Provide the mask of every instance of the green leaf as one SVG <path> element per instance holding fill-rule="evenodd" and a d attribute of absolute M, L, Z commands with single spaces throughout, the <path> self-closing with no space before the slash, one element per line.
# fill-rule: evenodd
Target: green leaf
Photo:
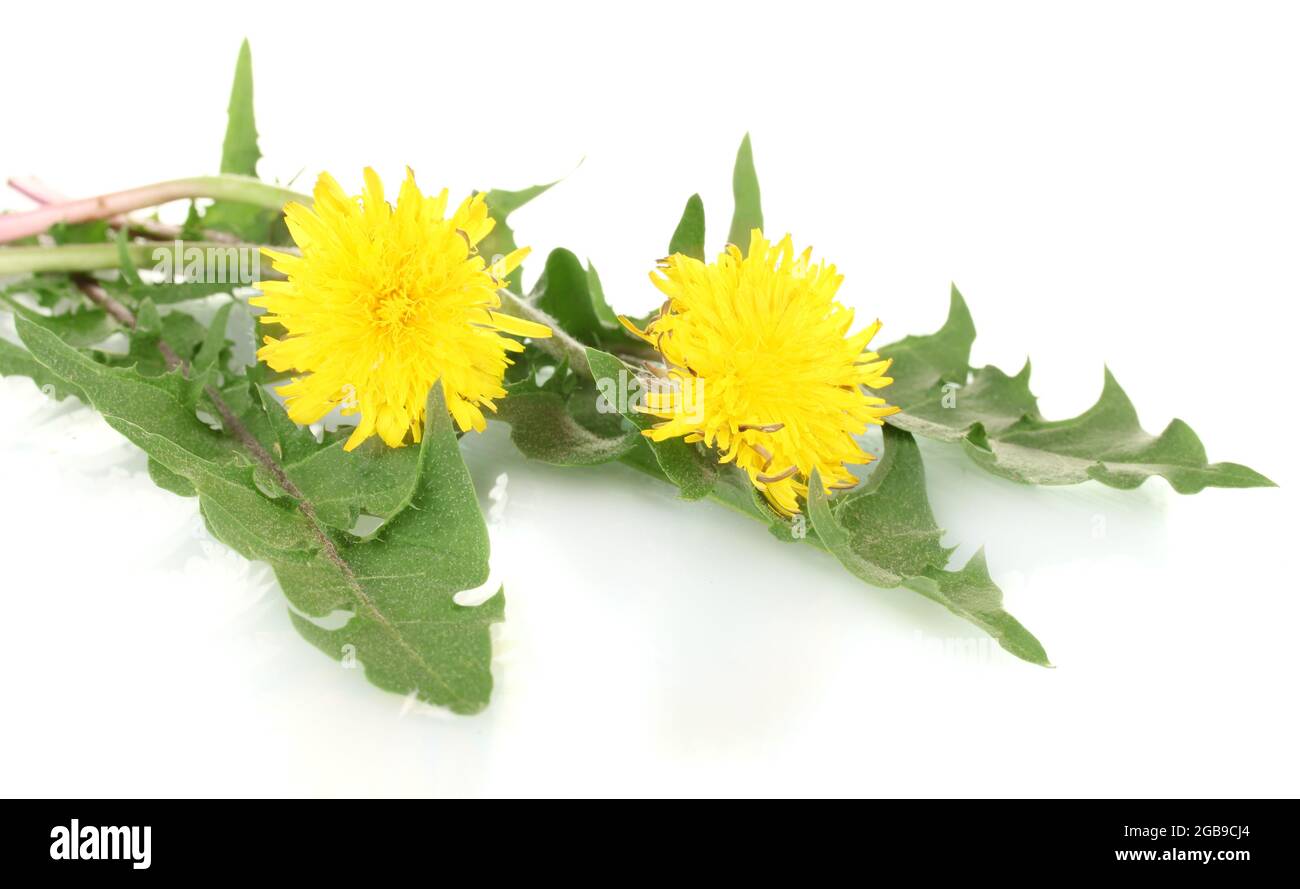
<path fill-rule="evenodd" d="M 326 435 L 319 443 L 311 431 L 290 421 L 282 404 L 266 390 L 243 377 L 237 377 L 220 391 L 220 397 L 241 423 L 273 457 L 307 500 L 311 501 L 321 523 L 342 531 L 351 531 L 362 514 L 386 521 L 405 506 L 418 466 L 417 448 L 389 448 L 374 438 L 350 453 L 343 449 L 351 428 L 346 426 Z M 254 465 L 254 481 L 263 494 L 274 499 L 290 498 L 271 472 Z M 208 400 L 203 405 L 209 414 L 217 415 L 219 410 Z"/>
<path fill-rule="evenodd" d="M 169 305 L 201 299 L 220 294 L 229 294 L 242 285 L 229 281 L 215 281 L 197 280 L 204 276 L 199 268 L 192 268 L 187 271 L 196 280 L 187 279 L 149 283 L 140 278 L 138 268 L 127 249 L 128 243 L 119 240 L 120 275 L 119 279 L 107 279 L 97 282 L 115 297 L 133 309 L 146 299 L 156 306 Z M 173 245 L 159 245 L 154 248 L 153 258 L 161 264 L 164 251 L 172 255 L 168 260 L 176 275 L 183 275 L 187 272 L 183 260 L 175 256 Z M 230 277 L 223 269 L 216 277 Z M 233 251 L 240 248 L 229 246 L 220 249 Z"/>
<path fill-rule="evenodd" d="M 1002 608 L 1002 593 L 989 576 L 982 551 L 973 556 L 962 569 L 951 571 L 946 568 L 952 549 L 941 545 L 942 532 L 934 521 L 925 486 L 925 478 L 919 450 L 911 434 L 886 426 L 884 455 L 864 484 L 831 502 L 815 472 L 809 484 L 808 515 L 820 540 L 849 571 L 870 584 L 884 588 L 907 587 L 935 601 L 989 633 L 1007 651 L 1024 660 L 1045 666 L 1050 665 L 1045 651 L 1036 638 Z"/>
<path fill-rule="evenodd" d="M 76 347 L 88 347 L 102 342 L 119 328 L 117 323 L 101 309 L 89 308 L 75 310 L 68 313 L 49 316 L 47 326 L 59 333 L 62 339 Z"/>
<path fill-rule="evenodd" d="M 260 158 L 253 102 L 253 75 L 250 43 L 246 38 L 241 44 L 228 106 L 228 120 L 223 146 L 220 172 L 257 177 L 257 162 Z"/>
<path fill-rule="evenodd" d="M 180 241 L 198 241 L 203 240 L 203 220 L 196 201 L 190 200 L 188 208 L 186 218 L 181 228 Z"/>
<path fill-rule="evenodd" d="M 208 330 L 193 360 L 192 369 L 196 374 L 204 373 L 212 369 L 221 370 L 217 363 L 229 342 L 225 335 L 230 314 L 235 305 L 234 301 L 227 301 L 218 309 L 209 325 Z"/>
<path fill-rule="evenodd" d="M 714 489 L 718 481 L 720 470 L 716 459 L 695 444 L 688 444 L 678 437 L 660 442 L 646 440 L 665 476 L 680 488 L 680 494 L 686 500 L 696 500 L 708 496 Z M 635 410 L 637 400 L 635 391 L 640 375 L 632 368 L 614 356 L 594 348 L 587 348 L 586 353 L 597 386 L 605 403 L 615 409 L 638 429 L 644 431 L 659 422 L 655 418 Z"/>
<path fill-rule="evenodd" d="M 380 687 L 469 714 L 485 707 L 492 687 L 490 625 L 503 617 L 503 597 L 499 593 L 475 608 L 455 603 L 455 593 L 481 585 L 488 575 L 488 538 L 439 387 L 432 389 L 422 444 L 401 496 L 389 500 L 390 518 L 375 535 L 361 540 L 321 524 L 312 501 L 264 494 L 256 474 L 269 469 L 230 437 L 199 423 L 185 401 L 188 382 L 177 372 L 149 378 L 130 368 L 108 367 L 73 349 L 21 311 L 15 319 L 19 335 L 34 357 L 53 374 L 80 391 L 113 427 L 147 452 L 153 462 L 150 474 L 169 490 L 197 494 L 203 516 L 213 534 L 246 557 L 270 562 L 292 606 L 292 621 L 303 636 L 333 657 L 363 664 L 367 678 Z M 344 625 L 333 630 L 317 621 L 341 611 L 350 615 Z"/>
<path fill-rule="evenodd" d="M 13 282 L 0 289 L 0 296 L 7 297 L 23 294 L 31 296 L 43 308 L 53 309 L 65 303 L 85 307 L 89 304 L 70 275 L 59 273 L 35 274 Z"/>
<path fill-rule="evenodd" d="M 136 336 L 143 338 L 148 337 L 155 341 L 162 333 L 162 315 L 152 302 L 146 300 L 141 304 L 135 317 L 133 332 Z"/>
<path fill-rule="evenodd" d="M 128 339 L 128 354 L 100 353 L 99 357 L 107 365 L 121 367 L 134 367 L 142 374 L 149 376 L 161 376 L 168 373 L 170 369 L 158 348 L 159 341 L 166 342 L 183 361 L 191 361 L 207 336 L 208 329 L 189 314 L 182 312 L 171 312 L 163 316 L 151 300 L 146 299 L 137 307 L 136 328 L 126 331 Z"/>
<path fill-rule="evenodd" d="M 283 226 L 281 212 L 252 205 L 226 201 L 213 202 L 203 215 L 203 225 L 207 229 L 229 233 L 246 242 L 256 244 L 285 244 L 285 238 L 280 230 Z M 227 289 L 234 285 L 226 284 Z"/>
<path fill-rule="evenodd" d="M 283 464 L 286 473 L 306 498 L 312 502 L 322 522 L 340 530 L 350 530 L 362 514 L 388 521 L 406 506 L 420 469 L 418 448 L 390 448 L 377 439 L 371 439 L 352 452 L 344 451 L 345 435 L 318 445 L 310 432 L 292 423 L 281 404 L 264 390 L 258 389 L 262 407 L 270 422 L 272 451 Z"/>
<path fill-rule="evenodd" d="M 471 607 L 455 603 L 455 593 L 482 585 L 488 579 L 488 537 L 469 475 L 464 465 L 439 385 L 431 390 L 416 482 L 405 507 L 372 539 L 348 544 L 339 549 L 343 567 L 321 557 L 305 565 L 290 564 L 276 574 L 298 610 L 290 615 L 297 629 L 330 656 L 343 660 L 353 654 L 364 665 L 367 678 L 377 686 L 469 714 L 487 705 L 492 690 L 490 625 L 504 617 L 504 595 L 499 591 L 483 604 Z M 338 610 L 351 610 L 353 617 L 341 629 L 327 629 L 304 615 L 324 616 Z"/>
<path fill-rule="evenodd" d="M 260 156 L 254 109 L 252 60 L 249 42 L 246 38 L 241 45 L 227 110 L 227 125 L 222 150 L 220 173 L 257 177 L 257 166 Z M 282 239 L 280 211 L 229 201 L 216 201 L 202 215 L 202 227 L 232 234 L 244 241 L 255 243 L 279 243 Z M 190 218 L 185 225 L 191 232 L 198 228 Z"/>
<path fill-rule="evenodd" d="M 586 345 L 607 348 L 642 344 L 625 330 L 605 299 L 603 288 L 594 266 L 584 268 L 578 257 L 567 249 L 557 248 L 548 255 L 545 268 L 528 297 L 529 301 L 556 320 L 565 331 Z"/>
<path fill-rule="evenodd" d="M 182 497 L 192 497 L 197 496 L 197 490 L 184 476 L 174 473 L 150 456 L 147 461 L 147 470 L 152 481 L 161 488 Z"/>
<path fill-rule="evenodd" d="M 751 229 L 763 227 L 760 193 L 753 157 L 750 136 L 746 134 L 738 151 L 733 174 L 733 190 L 735 205 L 728 241 L 744 250 L 749 246 Z"/>
<path fill-rule="evenodd" d="M 104 310 L 97 308 L 75 308 L 71 311 L 57 314 L 39 314 L 26 309 L 7 294 L 0 294 L 0 301 L 16 313 L 26 311 L 43 326 L 52 331 L 71 346 L 78 348 L 89 347 L 101 343 L 119 329 L 117 323 Z"/>
<path fill-rule="evenodd" d="M 103 220 L 81 223 L 69 223 L 59 222 L 50 227 L 48 233 L 55 243 L 60 245 L 81 244 L 101 244 L 109 240 L 109 229 L 107 221 Z"/>
<path fill-rule="evenodd" d="M 701 261 L 705 260 L 705 219 L 703 203 L 699 194 L 694 194 L 688 200 L 680 220 L 673 234 L 668 248 L 670 255 L 679 253 Z"/>
<path fill-rule="evenodd" d="M 708 494 L 709 498 L 738 513 L 761 522 L 772 536 L 785 543 L 806 542 L 820 548 L 824 548 L 804 517 L 785 517 L 776 512 L 761 493 L 754 486 L 748 475 L 733 464 L 717 464 L 717 480 Z M 648 447 L 629 455 L 624 462 L 644 471 L 655 470 L 649 473 L 667 481 Z M 641 455 L 643 451 L 655 466 L 647 467 Z"/>
<path fill-rule="evenodd" d="M 494 218 L 502 221 L 511 214 L 552 188 L 559 180 L 537 185 L 518 190 L 512 190 L 492 189 L 488 191 L 485 199 Z"/>
<path fill-rule="evenodd" d="M 137 269 L 129 249 L 131 243 L 130 238 L 125 228 L 118 230 L 115 239 L 118 253 L 120 277 L 130 287 L 138 287 L 142 285 Z"/>
<path fill-rule="evenodd" d="M 968 361 L 976 330 L 962 295 L 953 287 L 949 318 L 936 334 L 908 337 L 879 351 L 894 362 L 890 372 L 895 382 L 880 394 L 904 409 L 888 422 L 919 435 L 960 444 L 974 461 L 994 474 L 1020 482 L 1036 484 L 1073 484 L 1093 479 L 1115 488 L 1133 489 L 1152 476 L 1163 476 L 1178 493 L 1195 493 L 1207 487 L 1270 487 L 1273 483 L 1250 468 L 1234 463 L 1209 463 L 1202 441 L 1184 421 L 1174 419 L 1158 437 L 1142 430 L 1134 406 L 1107 368 L 1101 397 L 1092 408 L 1071 419 L 1045 420 L 1029 387 L 1030 363 L 1013 377 L 994 366 L 972 368 Z"/>
<path fill-rule="evenodd" d="M 597 343 L 599 333 L 605 329 L 596 311 L 591 293 L 588 273 L 576 255 L 564 248 L 557 248 L 548 255 L 545 267 L 529 297 L 538 307 L 557 320 L 567 333 L 586 343 Z"/>
<path fill-rule="evenodd" d="M 587 281 L 590 297 L 594 311 L 603 328 L 610 331 L 622 331 L 623 329 L 617 315 L 609 305 L 604 292 L 602 284 L 594 264 L 588 261 L 587 270 Z"/>
<path fill-rule="evenodd" d="M 553 182 L 515 191 L 494 189 L 487 192 L 485 199 L 490 214 L 496 223 L 492 231 L 478 243 L 477 249 L 490 266 L 497 257 L 504 257 L 517 249 L 513 231 L 507 222 L 509 215 L 549 189 L 557 183 Z M 517 268 L 508 276 L 507 289 L 522 296 L 522 268 Z"/>
<path fill-rule="evenodd" d="M 43 392 L 57 400 L 62 400 L 70 395 L 80 397 L 80 393 L 73 387 L 41 365 L 25 348 L 0 338 L 0 376 L 22 376 L 30 378 Z"/>
<path fill-rule="evenodd" d="M 526 457 L 548 463 L 565 466 L 594 465 L 620 459 L 640 444 L 642 437 L 638 430 L 619 430 L 612 435 L 599 434 L 578 421 L 573 414 L 566 398 L 552 391 L 533 390 L 512 393 L 498 404 L 497 418 L 510 424 L 512 441 Z M 595 399 L 595 391 L 583 388 L 571 396 L 572 400 Z"/>
<path fill-rule="evenodd" d="M 156 284 L 142 284 L 128 288 L 126 292 L 134 303 L 147 299 L 158 306 L 169 305 L 206 298 L 218 294 L 228 294 L 239 285 L 220 282 L 182 282 L 170 283 L 164 282 Z"/>
<path fill-rule="evenodd" d="M 198 403 L 206 387 L 220 385 L 225 371 L 224 360 L 229 354 L 229 342 L 226 336 L 229 316 L 235 304 L 229 300 L 219 308 L 209 325 L 207 331 L 190 364 L 188 404 L 192 406 Z"/>

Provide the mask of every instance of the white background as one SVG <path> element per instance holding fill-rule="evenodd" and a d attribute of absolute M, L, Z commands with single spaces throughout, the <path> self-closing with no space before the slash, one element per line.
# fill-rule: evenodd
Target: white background
<path fill-rule="evenodd" d="M 713 505 L 687 504 L 620 467 L 568 471 L 524 462 L 500 427 L 466 444 L 483 502 L 500 474 L 508 476 L 493 558 L 508 595 L 491 707 L 477 718 L 453 717 L 378 691 L 295 636 L 268 568 L 246 563 L 197 530 L 197 504 L 152 487 L 141 455 L 76 402 L 50 403 L 25 379 L 0 379 L 0 538 L 3 547 L 0 790 L 5 795 L 551 794 L 1296 795 L 1296 381 L 1294 355 L 1300 213 L 1300 58 L 1294 6 L 1232 3 L 955 5 L 685 4 L 364 3 L 304 8 L 228 2 L 196 13 L 174 4 L 10 9 L 0 36 L 1 174 L 35 174 L 78 196 L 217 169 L 230 76 L 241 37 L 252 38 L 266 178 L 330 170 L 352 188 L 368 163 L 395 183 L 407 163 L 427 188 L 516 187 L 569 177 L 511 221 L 539 256 L 561 243 L 596 261 L 616 309 L 640 313 L 659 302 L 646 279 L 691 191 L 702 193 L 717 249 L 730 219 L 730 168 L 741 134 L 752 131 L 769 233 L 790 232 L 842 267 L 844 301 L 886 321 L 881 343 L 942 323 L 950 280 L 965 292 L 980 331 L 973 360 L 1016 370 L 1029 352 L 1044 414 L 1068 417 L 1092 403 L 1108 362 L 1154 432 L 1181 416 L 1201 434 L 1212 458 L 1247 463 L 1283 487 L 1177 496 L 1159 479 L 1126 493 L 1095 485 L 1037 490 L 984 475 L 950 446 L 925 446 L 934 508 L 962 560 L 982 544 L 1011 611 L 1042 639 L 1058 668 L 1028 667 L 980 641 L 978 632 L 910 592 L 869 589 L 819 552 L 775 543 L 762 529 Z M 10 192 L 0 206 L 30 206 Z"/>

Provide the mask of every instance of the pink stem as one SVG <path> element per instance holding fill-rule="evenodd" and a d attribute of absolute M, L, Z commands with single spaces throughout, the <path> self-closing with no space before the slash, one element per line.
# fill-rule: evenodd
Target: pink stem
<path fill-rule="evenodd" d="M 111 227 L 139 231 L 151 238 L 163 240 L 175 240 L 181 237 L 183 227 L 154 220 L 137 220 L 123 214 L 111 217 L 107 221 Z M 6 182 L 10 187 L 34 202 L 42 205 L 66 203 L 68 198 L 36 177 L 12 177 Z M 203 230 L 203 238 L 209 241 L 234 244 L 239 243 L 239 238 L 226 232 L 211 230 Z"/>
<path fill-rule="evenodd" d="M 129 212 L 178 200 L 201 198 L 225 199 L 276 209 L 293 200 L 311 200 L 289 190 L 259 182 L 247 177 L 215 176 L 170 181 L 84 199 L 48 203 L 30 211 L 0 215 L 0 244 L 43 232 L 56 223 L 78 223 L 112 218 Z"/>
<path fill-rule="evenodd" d="M 42 205 L 62 202 L 68 200 L 65 196 L 48 186 L 41 180 L 35 177 L 13 177 L 7 180 L 8 186 L 38 204 Z"/>

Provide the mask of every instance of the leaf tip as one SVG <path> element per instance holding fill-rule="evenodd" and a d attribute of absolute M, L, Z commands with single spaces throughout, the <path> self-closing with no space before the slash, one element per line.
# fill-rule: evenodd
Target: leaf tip
<path fill-rule="evenodd" d="M 987 432 L 982 422 L 976 421 L 967 430 L 965 436 L 965 440 L 975 447 L 991 455 L 992 451 Z"/>

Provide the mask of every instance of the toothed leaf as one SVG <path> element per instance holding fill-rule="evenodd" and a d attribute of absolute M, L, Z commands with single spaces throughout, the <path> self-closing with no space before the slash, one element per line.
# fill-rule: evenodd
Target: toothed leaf
<path fill-rule="evenodd" d="M 1077 417 L 1061 420 L 1045 420 L 1029 387 L 1030 363 L 1013 377 L 994 367 L 972 368 L 968 361 L 976 330 L 965 302 L 954 286 L 948 320 L 936 334 L 909 337 L 880 349 L 881 356 L 894 359 L 890 373 L 896 382 L 880 393 L 904 410 L 887 421 L 918 435 L 961 444 L 965 452 L 988 471 L 1016 481 L 1048 485 L 1073 484 L 1093 479 L 1115 488 L 1132 489 L 1154 475 L 1164 477 L 1179 493 L 1195 493 L 1207 487 L 1251 487 L 1272 485 L 1267 477 L 1236 463 L 1209 463 L 1202 441 L 1184 421 L 1174 419 L 1158 437 L 1142 430 L 1134 406 L 1108 369 L 1105 373 L 1102 393 L 1095 405 Z"/>
<path fill-rule="evenodd" d="M 825 494 L 816 473 L 810 483 L 807 512 L 818 537 L 849 571 L 872 585 L 884 588 L 907 587 L 933 600 L 987 632 L 1007 651 L 1031 663 L 1049 665 L 1047 656 L 1039 641 L 1002 607 L 1002 593 L 989 577 L 982 550 L 956 571 L 947 568 L 952 549 L 941 545 L 942 532 L 934 520 L 925 486 L 925 476 L 918 447 L 910 434 L 895 428 L 886 427 L 884 455 L 866 482 L 851 492 L 832 501 Z"/>

